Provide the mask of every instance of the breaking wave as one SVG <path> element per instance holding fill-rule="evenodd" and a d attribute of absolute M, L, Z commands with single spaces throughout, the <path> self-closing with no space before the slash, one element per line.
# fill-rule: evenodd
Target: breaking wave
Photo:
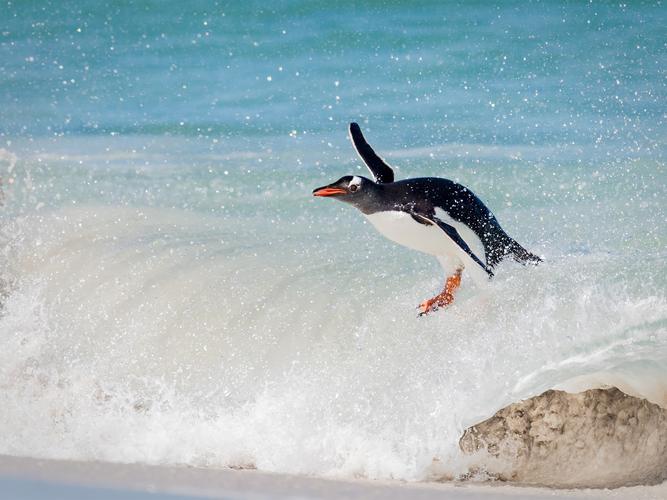
<path fill-rule="evenodd" d="M 418 320 L 415 305 L 440 285 L 437 263 L 388 250 L 387 243 L 361 228 L 356 232 L 323 231 L 317 216 L 273 227 L 260 217 L 204 215 L 181 209 L 131 208 L 85 205 L 7 217 L 2 228 L 2 314 L 0 321 L 0 415 L 5 427 L 0 453 L 41 457 L 183 464 L 211 467 L 256 467 L 263 470 L 334 476 L 420 480 L 465 474 L 470 462 L 457 445 L 463 431 L 506 406 L 551 389 L 581 390 L 613 386 L 667 408 L 667 300 L 664 293 L 664 262 L 614 252 L 565 250 L 558 246 L 538 248 L 547 261 L 535 269 L 504 263 L 487 289 L 479 290 L 465 282 L 456 303 L 447 310 Z M 386 256 L 378 266 L 378 252 Z"/>

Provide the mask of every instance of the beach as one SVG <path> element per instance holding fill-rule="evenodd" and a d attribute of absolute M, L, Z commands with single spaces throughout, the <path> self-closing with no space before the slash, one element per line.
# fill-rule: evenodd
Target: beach
<path fill-rule="evenodd" d="M 513 498 L 532 500 L 556 498 L 610 499 L 631 497 L 640 500 L 659 500 L 667 497 L 667 485 L 622 488 L 613 490 L 558 490 L 543 488 L 519 487 L 500 484 L 440 483 L 409 483 L 397 481 L 379 481 L 324 479 L 278 474 L 271 474 L 248 470 L 215 470 L 186 467 L 148 466 L 137 464 L 117 464 L 93 462 L 56 461 L 2 456 L 0 460 L 0 482 L 7 497 L 20 499 L 35 498 L 97 498 L 121 499 L 132 498 L 227 498 L 324 499 L 361 498 L 396 499 L 400 498 L 470 500 L 499 500 Z"/>

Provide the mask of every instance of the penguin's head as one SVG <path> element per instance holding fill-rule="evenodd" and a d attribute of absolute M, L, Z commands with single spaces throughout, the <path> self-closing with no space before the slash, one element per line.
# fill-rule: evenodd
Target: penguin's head
<path fill-rule="evenodd" d="M 313 195 L 321 197 L 333 197 L 341 201 L 352 204 L 359 207 L 365 203 L 362 201 L 367 199 L 374 193 L 375 183 L 369 179 L 359 176 L 344 176 L 337 181 L 328 185 L 313 190 Z"/>

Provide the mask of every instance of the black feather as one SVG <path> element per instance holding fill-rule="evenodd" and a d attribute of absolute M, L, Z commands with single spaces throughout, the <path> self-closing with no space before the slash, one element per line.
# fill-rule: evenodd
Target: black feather
<path fill-rule="evenodd" d="M 365 139 L 358 124 L 353 122 L 349 127 L 350 137 L 357 152 L 375 178 L 377 183 L 390 183 L 394 181 L 394 174 L 392 169 L 383 159 L 379 157 Z"/>

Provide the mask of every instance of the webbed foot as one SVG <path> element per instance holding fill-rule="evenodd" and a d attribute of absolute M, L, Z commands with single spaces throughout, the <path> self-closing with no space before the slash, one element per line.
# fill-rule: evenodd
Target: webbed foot
<path fill-rule="evenodd" d="M 458 269 L 455 274 L 447 278 L 443 291 L 433 298 L 423 301 L 418 307 L 420 310 L 419 316 L 425 315 L 442 307 L 445 307 L 452 303 L 454 299 L 454 291 L 460 286 L 462 270 Z"/>

